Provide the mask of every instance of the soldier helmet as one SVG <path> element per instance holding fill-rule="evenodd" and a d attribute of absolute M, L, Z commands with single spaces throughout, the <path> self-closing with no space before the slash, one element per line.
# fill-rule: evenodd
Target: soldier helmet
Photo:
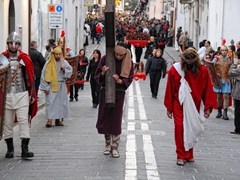
<path fill-rule="evenodd" d="M 21 44 L 21 40 L 18 34 L 14 31 L 15 32 L 10 33 L 7 39 L 6 43 L 13 42 L 13 43 L 17 43 Z"/>
<path fill-rule="evenodd" d="M 59 39 L 58 38 L 58 43 L 61 42 L 65 41 L 64 40 L 65 35 L 65 31 L 63 29 L 61 32 L 61 35 Z"/>
<path fill-rule="evenodd" d="M 221 50 L 228 50 L 227 46 L 225 45 L 226 41 L 226 39 L 223 39 L 222 41 L 222 45 L 220 49 Z"/>

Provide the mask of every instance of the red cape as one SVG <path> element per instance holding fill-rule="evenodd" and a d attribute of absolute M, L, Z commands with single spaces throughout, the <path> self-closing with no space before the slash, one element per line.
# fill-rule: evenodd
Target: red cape
<path fill-rule="evenodd" d="M 29 83 L 30 86 L 25 88 L 28 90 L 29 95 L 30 97 L 31 90 L 32 84 L 33 86 L 34 78 L 34 66 L 29 56 L 25 53 L 20 50 L 19 51 L 20 55 L 19 53 L 18 60 L 20 61 L 22 59 L 24 61 L 27 74 L 28 75 Z M 35 87 L 34 86 L 33 96 L 35 100 L 33 104 L 30 104 L 29 109 L 29 114 L 31 117 L 31 121 L 36 114 L 38 109 L 37 97 L 35 89 Z M 9 53 L 7 49 L 6 51 L 2 53 L 2 54 L 8 58 L 9 58 Z"/>

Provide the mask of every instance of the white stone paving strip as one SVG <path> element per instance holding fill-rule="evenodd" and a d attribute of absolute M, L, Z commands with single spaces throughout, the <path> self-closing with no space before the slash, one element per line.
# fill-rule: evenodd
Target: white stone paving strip
<path fill-rule="evenodd" d="M 125 176 L 125 180 L 137 180 L 137 160 L 136 153 L 137 149 L 136 144 L 136 135 L 132 134 L 128 134 L 127 136 L 126 151 L 126 165 Z M 146 168 L 147 180 L 160 180 L 160 177 L 157 170 L 157 165 L 155 157 L 153 144 L 152 142 L 151 135 L 143 135 L 143 149 L 145 158 Z M 136 81 L 129 88 L 129 99 L 128 116 L 128 120 L 134 120 L 135 118 L 134 100 L 133 95 L 133 85 L 135 84 L 137 95 L 138 109 L 139 113 L 139 117 L 142 122 L 141 123 L 141 130 L 144 131 L 149 131 L 149 128 L 146 115 L 140 88 L 139 83 L 140 82 Z M 135 122 L 127 122 L 127 130 L 135 130 Z"/>
<path fill-rule="evenodd" d="M 154 150 L 153 143 L 151 137 L 151 135 L 143 135 L 143 151 L 144 151 L 146 167 L 147 177 L 148 180 L 160 180 L 160 177 L 157 170 L 157 165 Z M 136 87 L 136 88 L 139 111 L 140 120 L 142 120 L 141 125 L 141 130 L 145 131 L 149 131 L 149 126 L 147 122 L 146 123 L 147 119 L 145 109 L 143 102 L 140 86 L 138 81 L 135 83 Z"/>
<path fill-rule="evenodd" d="M 134 104 L 133 89 L 131 85 L 129 88 L 129 93 L 128 108 L 128 119 L 130 120 L 134 120 L 135 118 Z"/>
<path fill-rule="evenodd" d="M 126 150 L 126 155 L 125 170 L 125 180 L 137 180 L 137 162 L 136 153 L 137 149 L 136 144 L 136 136 L 133 134 L 129 134 L 127 135 Z M 131 86 L 130 85 L 129 90 L 128 111 L 128 120 L 135 120 L 134 102 L 133 91 L 133 87 Z M 135 122 L 130 122 L 128 121 L 127 124 L 127 130 L 135 130 Z"/>

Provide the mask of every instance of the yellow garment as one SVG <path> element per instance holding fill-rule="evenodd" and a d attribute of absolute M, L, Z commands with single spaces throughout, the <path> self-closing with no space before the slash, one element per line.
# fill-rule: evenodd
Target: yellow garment
<path fill-rule="evenodd" d="M 45 74 L 45 80 L 46 82 L 50 82 L 52 87 L 52 92 L 58 92 L 58 71 L 56 61 L 54 55 L 54 53 L 62 53 L 62 50 L 59 46 L 55 48 L 51 53 L 48 61 L 47 62 Z"/>

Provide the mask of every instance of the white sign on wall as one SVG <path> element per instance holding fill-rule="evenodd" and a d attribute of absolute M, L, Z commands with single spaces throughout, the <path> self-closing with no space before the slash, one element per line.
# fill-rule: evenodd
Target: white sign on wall
<path fill-rule="evenodd" d="M 50 29 L 54 29 L 58 28 L 62 29 L 64 28 L 63 15 L 63 5 L 61 4 L 51 4 L 49 5 L 48 6 L 48 24 Z"/>
<path fill-rule="evenodd" d="M 84 0 L 84 6 L 93 6 L 94 4 L 94 0 Z"/>

